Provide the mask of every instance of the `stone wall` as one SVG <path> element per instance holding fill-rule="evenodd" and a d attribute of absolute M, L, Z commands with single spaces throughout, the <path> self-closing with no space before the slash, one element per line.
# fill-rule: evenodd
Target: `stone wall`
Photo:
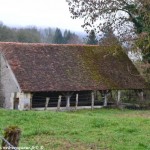
<path fill-rule="evenodd" d="M 10 100 L 12 96 L 15 92 L 19 92 L 20 90 L 20 88 L 14 75 L 9 65 L 6 60 L 2 54 L 0 54 L 0 71 L 1 69 L 0 74 L 0 82 L 1 80 L 0 85 L 1 85 L 0 88 L 1 89 L 0 96 L 1 97 L 0 101 L 1 105 L 3 105 L 4 108 L 13 109 L 14 105 L 13 107 L 13 101 Z"/>

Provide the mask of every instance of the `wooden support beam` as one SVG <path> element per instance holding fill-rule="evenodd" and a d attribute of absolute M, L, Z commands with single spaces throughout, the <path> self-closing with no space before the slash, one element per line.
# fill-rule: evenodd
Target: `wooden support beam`
<path fill-rule="evenodd" d="M 94 92 L 91 92 L 91 108 L 93 111 L 94 107 Z"/>
<path fill-rule="evenodd" d="M 46 97 L 45 108 L 46 111 L 49 103 L 50 98 L 48 97 Z"/>
<path fill-rule="evenodd" d="M 32 108 L 32 104 L 33 94 L 31 94 L 30 101 L 30 111 Z"/>
<path fill-rule="evenodd" d="M 141 96 L 141 101 L 144 101 L 144 94 L 143 89 L 140 94 Z"/>
<path fill-rule="evenodd" d="M 75 106 L 75 110 L 77 110 L 78 104 L 78 100 L 79 96 L 80 95 L 76 94 L 76 101 Z"/>
<path fill-rule="evenodd" d="M 57 108 L 58 112 L 60 109 L 62 96 L 60 95 L 58 99 Z"/>
<path fill-rule="evenodd" d="M 108 99 L 107 96 L 107 92 L 105 92 L 104 95 L 104 105 L 106 108 L 108 101 L 107 103 Z"/>
<path fill-rule="evenodd" d="M 108 103 L 108 96 L 111 92 L 111 90 L 102 90 L 104 91 L 100 91 L 102 96 L 103 102 L 103 106 L 105 106 L 106 107 Z"/>
<path fill-rule="evenodd" d="M 73 92 L 63 92 L 64 97 L 65 95 L 66 101 L 66 109 L 69 110 L 70 110 L 70 99 L 73 94 Z"/>
<path fill-rule="evenodd" d="M 117 92 L 117 96 L 116 103 L 118 107 L 120 105 L 121 97 L 121 91 L 119 89 Z"/>
<path fill-rule="evenodd" d="M 142 102 L 144 101 L 144 95 L 143 90 L 139 90 L 138 93 L 141 103 Z"/>
<path fill-rule="evenodd" d="M 100 91 L 102 98 L 103 102 L 103 106 L 107 106 L 107 105 L 108 101 L 107 103 L 108 99 L 108 92 L 109 94 L 110 90 L 103 90 L 101 91 Z"/>
<path fill-rule="evenodd" d="M 69 110 L 70 108 L 70 100 L 71 96 L 69 95 L 67 95 L 66 98 L 66 109 Z"/>

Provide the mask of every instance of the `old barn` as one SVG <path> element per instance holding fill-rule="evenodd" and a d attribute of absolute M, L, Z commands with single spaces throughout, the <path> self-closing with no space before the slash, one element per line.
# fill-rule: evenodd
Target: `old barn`
<path fill-rule="evenodd" d="M 137 70 L 128 57 L 123 51 L 120 46 L 109 47 L 98 46 L 76 45 L 60 45 L 38 44 L 8 43 L 2 42 L 4 43 L 0 43 L 0 54 L 1 82 L 0 86 L 1 86 L 0 92 L 1 96 L 1 105 L 6 108 L 24 110 L 28 109 L 37 108 L 58 107 L 56 108 L 65 107 L 70 108 L 70 106 L 74 107 L 78 105 L 90 105 L 94 106 L 94 91 L 100 91 L 104 96 L 107 101 L 107 92 L 111 90 L 128 90 L 133 89 L 142 90 L 148 88 L 143 78 L 139 74 Z"/>

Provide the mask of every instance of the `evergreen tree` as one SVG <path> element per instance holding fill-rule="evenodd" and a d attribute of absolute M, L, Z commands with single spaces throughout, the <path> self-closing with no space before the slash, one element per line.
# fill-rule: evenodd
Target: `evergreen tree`
<path fill-rule="evenodd" d="M 58 44 L 62 44 L 63 42 L 63 38 L 61 30 L 58 28 L 56 28 L 55 33 L 53 39 L 53 43 Z"/>
<path fill-rule="evenodd" d="M 87 44 L 93 45 L 97 45 L 98 43 L 94 30 L 91 30 L 88 37 L 87 42 Z"/>
<path fill-rule="evenodd" d="M 2 25 L 4 24 L 0 22 L 0 41 L 3 41 L 7 42 L 12 41 L 10 42 L 15 41 L 16 43 L 17 39 L 16 33 L 15 29 L 11 29 L 5 25 Z"/>
<path fill-rule="evenodd" d="M 67 44 L 70 39 L 72 34 L 69 30 L 65 30 L 64 33 L 64 37 L 63 35 L 64 40 L 64 44 Z"/>
<path fill-rule="evenodd" d="M 74 33 L 70 32 L 70 30 L 65 30 L 64 33 L 64 37 L 63 35 L 64 40 L 64 44 L 81 44 L 82 42 L 78 35 L 77 35 Z"/>
<path fill-rule="evenodd" d="M 41 36 L 37 28 L 35 27 L 31 27 L 27 28 L 22 28 L 17 30 L 17 34 L 18 42 L 22 42 L 33 43 L 40 43 L 41 41 L 41 37 L 39 36 Z"/>

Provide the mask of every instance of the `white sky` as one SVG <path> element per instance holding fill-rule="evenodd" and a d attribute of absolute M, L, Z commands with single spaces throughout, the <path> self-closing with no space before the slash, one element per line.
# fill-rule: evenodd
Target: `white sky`
<path fill-rule="evenodd" d="M 83 20 L 71 19 L 71 15 L 69 12 L 69 8 L 67 3 L 66 0 L 0 0 L 0 21 L 1 21 L 6 25 L 17 26 L 21 27 L 24 26 L 34 25 L 38 27 L 57 27 L 65 29 L 69 29 L 75 31 L 83 31 L 83 29 L 81 27 Z"/>

